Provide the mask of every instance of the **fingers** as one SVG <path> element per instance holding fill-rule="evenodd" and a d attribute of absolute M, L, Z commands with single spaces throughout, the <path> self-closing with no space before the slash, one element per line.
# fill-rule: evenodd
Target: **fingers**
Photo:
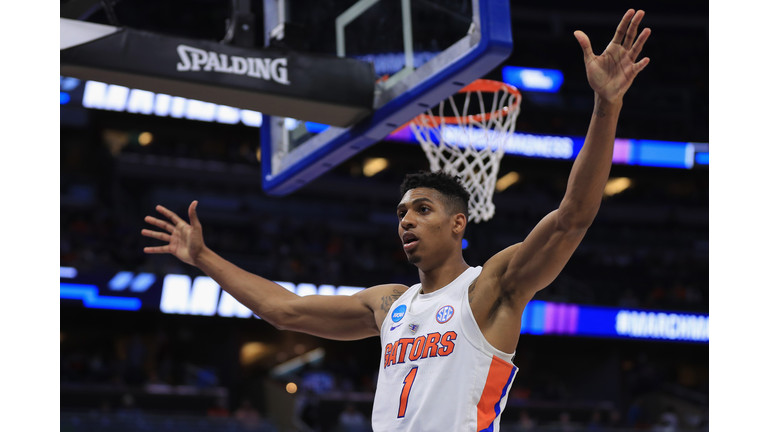
<path fill-rule="evenodd" d="M 584 32 L 578 30 L 573 33 L 583 50 L 585 63 L 588 63 L 594 55 L 591 46 L 590 40 Z"/>
<path fill-rule="evenodd" d="M 642 31 L 629 52 L 630 59 L 634 62 L 639 55 L 645 43 L 651 34 L 651 29 L 647 28 Z"/>
<path fill-rule="evenodd" d="M 196 212 L 196 208 L 198 204 L 198 203 L 195 199 L 190 205 L 188 212 L 190 218 L 190 222 L 193 227 L 197 228 L 201 227 L 201 225 L 197 216 Z"/>
<path fill-rule="evenodd" d="M 631 22 L 632 18 L 635 13 L 634 9 L 629 9 L 625 14 L 622 19 L 618 26 L 615 34 L 611 42 L 621 45 L 628 28 Z"/>
<path fill-rule="evenodd" d="M 636 76 L 640 71 L 642 71 L 650 62 L 650 60 L 647 56 L 640 61 L 634 64 L 633 67 L 633 71 Z"/>
<path fill-rule="evenodd" d="M 146 216 L 145 218 L 145 222 L 149 223 L 165 230 L 172 233 L 175 227 L 169 223 L 165 221 L 155 218 L 151 216 Z"/>
<path fill-rule="evenodd" d="M 166 246 L 152 247 L 145 247 L 144 250 L 145 253 L 153 254 L 162 253 L 170 253 L 170 248 L 167 244 Z"/>
<path fill-rule="evenodd" d="M 183 220 L 173 212 L 164 207 L 160 205 L 156 205 L 156 210 L 165 216 L 169 219 L 170 219 L 173 224 L 173 225 L 177 225 L 179 222 L 183 222 Z"/>
<path fill-rule="evenodd" d="M 626 50 L 630 50 L 637 34 L 638 27 L 640 22 L 645 14 L 643 10 L 639 10 L 633 16 L 629 25 L 626 36 L 624 40 L 623 46 Z"/>
<path fill-rule="evenodd" d="M 160 240 L 170 242 L 171 238 L 169 234 L 153 231 L 146 229 L 142 229 L 141 234 L 144 236 L 157 239 Z"/>

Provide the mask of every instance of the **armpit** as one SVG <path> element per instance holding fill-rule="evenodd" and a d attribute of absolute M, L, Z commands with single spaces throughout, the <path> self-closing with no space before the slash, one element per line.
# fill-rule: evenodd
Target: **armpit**
<path fill-rule="evenodd" d="M 475 295 L 475 290 L 477 279 L 475 279 L 469 287 L 468 290 L 468 300 L 471 304 Z"/>

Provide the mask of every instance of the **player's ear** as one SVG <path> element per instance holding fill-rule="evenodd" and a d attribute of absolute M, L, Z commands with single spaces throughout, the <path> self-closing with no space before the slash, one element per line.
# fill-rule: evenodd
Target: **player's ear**
<path fill-rule="evenodd" d="M 453 222 L 452 231 L 456 234 L 460 234 L 465 230 L 467 222 L 467 218 L 464 213 L 458 212 L 453 217 Z"/>

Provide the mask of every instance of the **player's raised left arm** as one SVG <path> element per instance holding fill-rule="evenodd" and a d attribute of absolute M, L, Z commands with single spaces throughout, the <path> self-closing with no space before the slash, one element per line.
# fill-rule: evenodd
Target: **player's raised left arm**
<path fill-rule="evenodd" d="M 582 31 L 576 31 L 575 36 L 583 49 L 588 81 L 595 93 L 595 105 L 584 145 L 576 159 L 569 178 L 566 193 L 558 209 L 544 217 L 521 244 L 501 252 L 487 263 L 498 269 L 499 283 L 503 291 L 523 296 L 522 306 L 539 290 L 550 284 L 561 271 L 582 239 L 597 214 L 611 167 L 616 127 L 624 96 L 636 76 L 650 62 L 648 58 L 635 62 L 650 33 L 650 29 L 645 29 L 637 36 L 638 26 L 645 12 L 629 10 L 624 16 L 612 40 L 604 52 L 598 56 L 594 55 L 589 39 Z"/>

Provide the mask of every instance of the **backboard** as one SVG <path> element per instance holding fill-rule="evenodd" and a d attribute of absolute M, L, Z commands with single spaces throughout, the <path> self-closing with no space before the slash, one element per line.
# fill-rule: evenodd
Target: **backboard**
<path fill-rule="evenodd" d="M 336 127 L 279 116 L 265 116 L 261 131 L 262 153 L 262 187 L 270 195 L 283 195 L 291 193 L 371 145 L 382 140 L 399 127 L 475 80 L 485 75 L 507 59 L 512 50 L 509 0 L 354 0 L 317 3 L 297 0 L 264 0 L 265 39 L 272 45 L 289 45 L 292 49 L 355 59 L 373 63 L 378 79 L 374 92 L 372 113 L 350 127 Z"/>

